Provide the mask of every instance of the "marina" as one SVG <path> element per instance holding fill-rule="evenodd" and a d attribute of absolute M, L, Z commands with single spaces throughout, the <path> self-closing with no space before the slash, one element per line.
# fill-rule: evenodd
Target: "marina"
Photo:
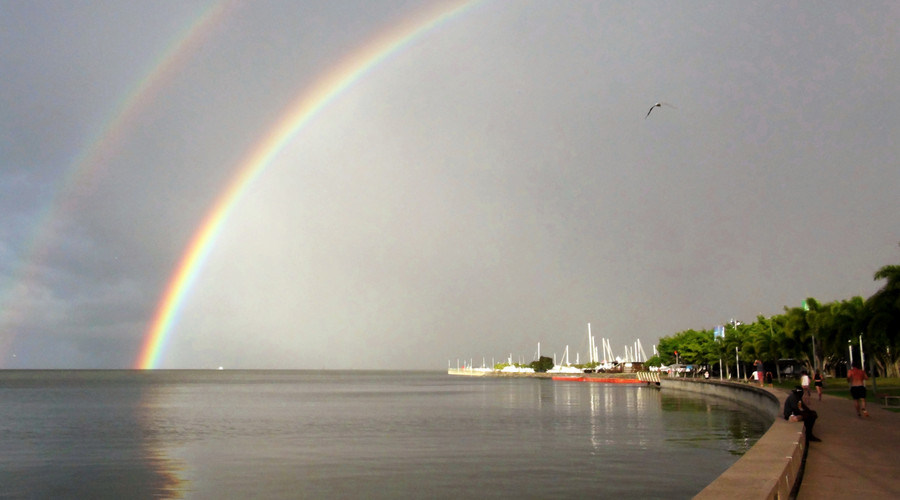
<path fill-rule="evenodd" d="M 512 375 L 535 376 L 540 378 L 557 377 L 561 380 L 576 379 L 596 382 L 597 377 L 590 377 L 589 374 L 633 374 L 644 370 L 644 364 L 648 358 L 639 339 L 635 340 L 632 345 L 625 345 L 621 356 L 615 356 L 609 338 L 601 338 L 599 344 L 588 322 L 587 327 L 587 346 L 588 362 L 580 363 L 580 352 L 576 352 L 574 365 L 570 359 L 570 345 L 565 345 L 561 359 L 557 362 L 555 352 L 552 359 L 552 367 L 546 367 L 546 361 L 551 359 L 541 355 L 541 342 L 537 342 L 537 347 L 531 362 L 525 363 L 520 356 L 518 364 L 514 362 L 512 352 L 508 356 L 505 362 L 498 363 L 493 360 L 490 365 L 486 365 L 486 360 L 483 356 L 481 366 L 476 366 L 473 359 L 466 361 L 457 359 L 455 369 L 448 359 L 448 374 L 472 376 L 499 375 Z M 656 348 L 654 344 L 652 353 L 656 354 Z M 620 377 L 608 377 L 615 380 Z M 636 381 L 635 377 L 629 377 Z"/>

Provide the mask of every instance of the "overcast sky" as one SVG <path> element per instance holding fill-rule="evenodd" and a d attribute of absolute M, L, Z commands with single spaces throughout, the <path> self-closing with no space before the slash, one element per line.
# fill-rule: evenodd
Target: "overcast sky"
<path fill-rule="evenodd" d="M 896 2 L 605 2 L 484 0 L 409 42 L 340 94 L 291 140 L 236 204 L 184 301 L 159 364 L 162 368 L 443 368 L 460 360 L 532 359 L 540 341 L 543 354 L 587 356 L 587 323 L 619 353 L 639 338 L 648 355 L 660 336 L 783 312 L 808 297 L 829 301 L 870 295 L 882 285 L 871 277 L 879 267 L 900 260 L 900 100 L 900 8 Z M 303 93 L 381 34 L 419 15 L 422 2 L 380 0 L 219 2 L 152 1 L 0 1 L 0 368 L 125 368 L 133 366 L 163 294 L 193 236 L 247 156 Z"/>

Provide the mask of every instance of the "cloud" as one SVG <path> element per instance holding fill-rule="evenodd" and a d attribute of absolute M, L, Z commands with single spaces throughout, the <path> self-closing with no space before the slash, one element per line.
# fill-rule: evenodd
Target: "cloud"
<path fill-rule="evenodd" d="M 897 9 L 771 5 L 647 6 L 640 4 L 554 5 L 483 2 L 391 55 L 322 111 L 243 194 L 183 304 L 164 355 L 164 367 L 341 368 L 441 368 L 448 358 L 531 356 L 540 341 L 547 352 L 586 349 L 585 322 L 617 347 L 640 338 L 648 350 L 658 336 L 779 311 L 811 295 L 825 301 L 874 292 L 871 272 L 896 258 L 897 113 L 890 94 L 900 79 L 892 31 Z M 6 7 L 0 97 L 9 118 L 0 125 L 0 245 L 1 365 L 37 367 L 130 367 L 175 266 L 214 202 L 252 149 L 295 100 L 334 65 L 412 11 L 398 4 L 274 3 L 233 7 L 148 95 L 146 105 L 121 124 L 89 176 L 64 182 L 79 156 L 96 142 L 137 81 L 202 10 L 203 6 L 160 4 L 51 9 L 41 2 Z M 660 99 L 676 105 L 644 120 L 647 107 Z"/>

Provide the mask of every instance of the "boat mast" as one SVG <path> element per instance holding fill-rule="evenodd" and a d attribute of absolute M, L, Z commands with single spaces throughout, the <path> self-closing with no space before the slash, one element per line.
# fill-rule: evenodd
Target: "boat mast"
<path fill-rule="evenodd" d="M 589 363 L 593 363 L 594 361 L 594 356 L 593 339 L 591 333 L 591 327 L 589 322 L 588 325 L 588 334 L 589 348 L 588 346 L 589 354 Z"/>

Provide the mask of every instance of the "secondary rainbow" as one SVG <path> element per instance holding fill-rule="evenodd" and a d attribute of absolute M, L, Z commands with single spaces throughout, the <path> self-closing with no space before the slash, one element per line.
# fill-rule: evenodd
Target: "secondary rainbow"
<path fill-rule="evenodd" d="M 315 115 L 376 66 L 418 37 L 462 13 L 479 1 L 472 0 L 441 5 L 413 17 L 372 40 L 356 52 L 341 61 L 290 105 L 287 112 L 241 162 L 237 175 L 219 197 L 193 237 L 181 259 L 160 301 L 135 363 L 137 369 L 153 369 L 157 366 L 186 295 L 201 269 L 229 215 L 247 188 L 279 154 L 282 150 Z"/>
<path fill-rule="evenodd" d="M 115 152 L 122 139 L 133 128 L 132 124 L 151 103 L 168 81 L 190 60 L 190 56 L 213 31 L 225 14 L 233 9 L 232 1 L 214 1 L 200 10 L 151 62 L 141 76 L 116 104 L 107 118 L 69 163 L 69 167 L 55 184 L 51 198 L 37 215 L 23 247 L 23 258 L 10 282 L 12 287 L 0 293 L 0 329 L 15 331 L 14 325 L 28 312 L 28 308 L 22 304 L 35 282 L 37 273 L 53 242 L 55 222 L 59 215 L 76 210 L 81 198 L 93 190 L 93 183 L 108 165 L 108 160 Z M 0 339 L 0 355 L 12 340 L 11 335 Z"/>

